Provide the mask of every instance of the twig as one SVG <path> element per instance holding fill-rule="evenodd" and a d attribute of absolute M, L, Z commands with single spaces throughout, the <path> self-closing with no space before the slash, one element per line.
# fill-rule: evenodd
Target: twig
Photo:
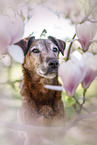
<path fill-rule="evenodd" d="M 71 42 L 69 46 L 68 52 L 67 55 L 66 61 L 69 60 L 70 53 L 73 42 Z M 72 39 L 73 41 L 74 39 L 76 36 L 76 35 L 75 33 Z"/>
<path fill-rule="evenodd" d="M 79 110 L 81 109 L 78 109 L 77 104 L 76 102 L 73 106 L 74 109 L 77 114 L 80 114 Z M 78 104 L 78 106 L 79 106 L 79 105 Z"/>
<path fill-rule="evenodd" d="M 47 31 L 45 28 L 40 35 L 40 37 L 44 36 L 45 38 Z"/>
<path fill-rule="evenodd" d="M 88 90 L 84 89 L 83 94 L 83 101 L 81 105 L 83 105 L 85 103 L 86 99 L 85 94 L 86 96 L 86 91 Z"/>
<path fill-rule="evenodd" d="M 83 105 L 79 103 L 79 102 L 75 96 L 73 96 L 73 97 L 80 108 L 78 111 L 78 113 L 80 113 L 82 109 L 88 113 L 91 113 L 84 107 L 83 106 Z"/>
<path fill-rule="evenodd" d="M 90 20 L 89 18 L 86 20 L 92 23 L 97 23 L 97 21 L 95 20 Z"/>
<path fill-rule="evenodd" d="M 85 94 L 86 96 L 86 91 L 88 90 L 84 89 L 83 92 L 83 101 L 81 105 L 80 103 L 81 106 L 79 110 L 79 114 L 80 113 L 82 109 L 84 104 L 85 104 L 86 99 Z"/>

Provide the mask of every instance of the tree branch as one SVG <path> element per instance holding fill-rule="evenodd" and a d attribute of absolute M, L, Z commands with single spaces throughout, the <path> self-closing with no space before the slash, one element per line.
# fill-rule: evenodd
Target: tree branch
<path fill-rule="evenodd" d="M 78 113 L 80 113 L 82 109 L 88 113 L 91 113 L 84 107 L 83 106 L 83 102 L 81 105 L 75 96 L 73 96 L 73 97 L 78 105 L 79 107 Z"/>
<path fill-rule="evenodd" d="M 68 52 L 67 55 L 66 61 L 69 60 L 70 54 L 70 53 L 72 46 L 73 42 L 71 42 L 69 46 Z M 75 40 L 73 39 L 77 36 L 76 35 L 75 33 L 72 39 Z"/>

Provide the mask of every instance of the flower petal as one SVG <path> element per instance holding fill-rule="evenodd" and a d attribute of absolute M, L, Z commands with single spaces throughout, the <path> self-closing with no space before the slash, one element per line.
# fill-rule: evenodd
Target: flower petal
<path fill-rule="evenodd" d="M 74 51 L 71 55 L 71 59 L 74 59 L 81 60 L 82 56 L 80 52 L 78 51 Z"/>
<path fill-rule="evenodd" d="M 94 36 L 95 38 L 96 32 L 97 31 L 95 31 L 97 26 L 95 25 L 97 24 L 93 23 L 86 21 L 86 22 L 81 24 L 77 24 L 76 29 L 76 33 L 79 39 L 81 40 L 90 41 L 88 40 L 93 40 Z"/>
<path fill-rule="evenodd" d="M 83 54 L 82 58 L 81 62 L 82 60 L 84 72 L 84 77 L 82 83 L 83 88 L 86 89 L 87 89 L 95 78 L 96 78 L 97 74 L 97 55 L 93 55 L 92 53 L 87 52 Z"/>
<path fill-rule="evenodd" d="M 94 23 L 93 23 L 86 21 L 85 23 L 79 24 L 76 25 L 76 32 L 78 39 L 79 37 L 79 42 L 81 43 L 82 47 L 83 50 L 86 51 L 87 51 L 91 43 L 89 45 L 88 41 L 89 42 L 94 39 L 95 35 L 96 35 L 96 31 L 95 31 L 97 28 L 96 29 L 97 25 Z"/>
<path fill-rule="evenodd" d="M 19 41 L 23 35 L 24 31 L 24 24 L 21 16 L 18 15 L 18 13 L 12 12 L 14 13 L 13 17 L 15 18 L 13 19 L 10 18 L 12 17 L 7 16 L 7 13 L 6 15 L 0 14 L 0 50 L 1 54 L 3 52 L 7 52 L 7 48 L 8 46 L 13 44 Z"/>
<path fill-rule="evenodd" d="M 75 60 L 70 60 L 66 62 L 65 62 L 61 64 L 60 64 L 58 72 L 63 84 L 63 86 L 68 96 L 74 96 L 75 92 L 76 89 L 80 82 L 82 81 L 83 77 L 83 70 L 81 68 L 80 63 L 79 65 L 77 61 L 77 64 Z"/>
<path fill-rule="evenodd" d="M 12 58 L 17 62 L 21 63 L 21 65 L 24 61 L 24 55 L 23 51 L 21 47 L 17 45 L 12 45 L 8 46 L 8 51 Z"/>

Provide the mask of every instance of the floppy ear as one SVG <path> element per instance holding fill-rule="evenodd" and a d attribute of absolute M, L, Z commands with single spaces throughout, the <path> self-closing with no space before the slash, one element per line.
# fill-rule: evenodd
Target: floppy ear
<path fill-rule="evenodd" d="M 24 55 L 26 55 L 30 46 L 32 43 L 32 41 L 36 38 L 34 37 L 28 37 L 26 38 L 21 40 L 15 44 L 13 45 L 8 46 L 8 51 L 12 58 L 17 62 L 21 63 L 21 65 L 24 61 Z"/>
<path fill-rule="evenodd" d="M 64 41 L 54 38 L 56 37 L 48 36 L 48 40 L 49 38 L 57 47 L 58 45 L 59 50 L 62 54 L 63 55 L 64 55 L 64 51 L 66 46 L 66 43 Z"/>
<path fill-rule="evenodd" d="M 29 49 L 29 47 L 30 47 L 32 43 L 35 38 L 34 36 L 30 37 L 32 36 L 28 37 L 24 39 L 23 39 L 17 43 L 15 44 L 21 47 L 24 53 L 24 55 L 26 55 Z"/>

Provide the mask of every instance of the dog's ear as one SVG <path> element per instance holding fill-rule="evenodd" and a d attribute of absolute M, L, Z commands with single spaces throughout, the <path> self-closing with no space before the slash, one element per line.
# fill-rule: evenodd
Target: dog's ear
<path fill-rule="evenodd" d="M 64 51 L 66 46 L 66 43 L 63 41 L 59 39 L 54 38 L 56 37 L 48 36 L 48 40 L 49 38 L 57 47 L 58 45 L 59 50 L 62 54 L 63 55 L 64 55 Z"/>
<path fill-rule="evenodd" d="M 24 55 L 26 55 L 32 43 L 35 38 L 33 35 L 32 37 L 28 37 L 24 39 L 21 40 L 17 43 L 15 44 L 21 47 L 24 53 Z"/>
<path fill-rule="evenodd" d="M 10 45 L 8 48 L 8 51 L 11 56 L 16 62 L 23 63 L 24 61 L 24 55 L 26 55 L 28 51 L 30 46 L 31 46 L 32 43 L 35 38 L 36 37 L 28 37 L 26 38 L 21 40 L 15 44 L 14 45 Z"/>

